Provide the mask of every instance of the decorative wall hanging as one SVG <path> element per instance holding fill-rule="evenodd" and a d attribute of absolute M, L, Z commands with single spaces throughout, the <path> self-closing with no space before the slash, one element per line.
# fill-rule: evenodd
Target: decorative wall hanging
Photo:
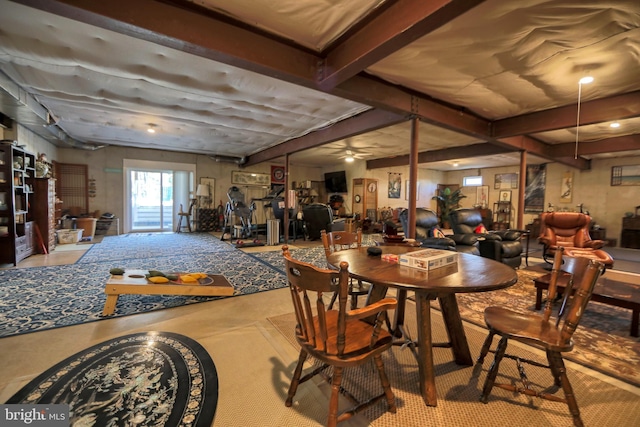
<path fill-rule="evenodd" d="M 389 173 L 388 196 L 390 198 L 400 198 L 401 188 L 401 173 Z"/>
<path fill-rule="evenodd" d="M 271 183 L 274 184 L 284 184 L 285 182 L 285 167 L 281 166 L 276 166 L 272 165 L 271 168 Z"/>
<path fill-rule="evenodd" d="M 542 164 L 540 165 L 528 165 L 527 167 L 526 186 L 524 194 L 525 202 L 524 209 L 524 213 L 542 213 L 544 210 L 544 200 L 546 184 L 546 164 Z"/>
<path fill-rule="evenodd" d="M 563 174 L 561 186 L 560 202 L 571 202 L 572 200 L 573 179 L 572 172 L 568 171 Z"/>
<path fill-rule="evenodd" d="M 495 174 L 494 189 L 518 189 L 518 173 L 508 173 L 506 174 Z"/>
<path fill-rule="evenodd" d="M 232 171 L 231 180 L 232 184 L 251 185 L 262 186 L 268 186 L 270 183 L 270 175 L 265 173 L 257 173 L 241 171 Z"/>
<path fill-rule="evenodd" d="M 407 179 L 406 183 L 405 200 L 409 201 L 410 185 L 410 181 L 408 180 Z M 416 201 L 418 201 L 420 192 L 419 189 L 420 188 L 419 181 L 416 185 Z"/>
<path fill-rule="evenodd" d="M 489 199 L 489 187 L 490 186 L 486 185 L 484 186 L 480 186 L 476 187 L 476 205 L 484 209 L 488 207 Z"/>
<path fill-rule="evenodd" d="M 640 185 L 640 165 L 628 165 L 626 166 L 613 166 L 611 173 L 611 186 L 635 186 Z"/>
<path fill-rule="evenodd" d="M 503 203 L 507 202 L 511 202 L 511 191 L 509 190 L 501 190 L 499 193 L 499 202 L 503 202 Z"/>

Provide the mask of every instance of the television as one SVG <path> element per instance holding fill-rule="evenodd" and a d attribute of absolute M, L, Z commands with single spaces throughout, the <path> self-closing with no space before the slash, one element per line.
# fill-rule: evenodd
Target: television
<path fill-rule="evenodd" d="M 348 189 L 346 175 L 346 171 L 338 171 L 336 172 L 328 172 L 324 174 L 325 190 L 329 193 L 347 193 Z"/>

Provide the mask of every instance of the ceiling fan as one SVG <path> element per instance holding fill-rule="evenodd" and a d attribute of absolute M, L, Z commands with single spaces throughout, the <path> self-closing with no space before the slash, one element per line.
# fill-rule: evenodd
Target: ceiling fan
<path fill-rule="evenodd" d="M 348 149 L 346 150 L 345 150 L 344 154 L 339 156 L 338 158 L 340 159 L 344 159 L 348 162 L 352 162 L 356 159 L 363 159 L 366 157 L 371 155 L 370 153 L 360 152 L 356 152 L 352 150 Z"/>

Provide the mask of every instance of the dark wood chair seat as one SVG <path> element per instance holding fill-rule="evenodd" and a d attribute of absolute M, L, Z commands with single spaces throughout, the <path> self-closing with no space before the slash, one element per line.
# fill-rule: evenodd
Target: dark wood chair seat
<path fill-rule="evenodd" d="M 382 353 L 390 348 L 393 340 L 389 332 L 382 327 L 387 319 L 387 310 L 396 309 L 396 300 L 386 298 L 365 307 L 353 310 L 347 310 L 349 279 L 348 263 L 342 261 L 339 271 L 319 268 L 292 258 L 285 244 L 283 251 L 288 282 L 296 317 L 295 337 L 300 346 L 300 353 L 285 403 L 288 407 L 292 406 L 298 386 L 319 374 L 323 375 L 328 366 L 334 367 L 331 379 L 331 392 L 327 425 L 333 427 L 339 422 L 348 419 L 382 399 L 386 399 L 389 412 L 396 413 L 395 398 L 384 369 Z M 364 402 L 350 402 L 354 405 L 338 414 L 339 404 L 339 394 L 344 393 L 353 396 L 342 388 L 343 368 L 369 363 L 370 359 L 374 361 L 383 389 L 382 393 Z M 338 310 L 329 309 L 322 295 L 335 291 L 338 295 Z M 309 355 L 321 362 L 321 366 L 302 376 L 303 367 Z M 370 323 L 365 319 L 375 319 Z"/>
<path fill-rule="evenodd" d="M 492 306 L 485 309 L 485 323 L 490 330 L 478 358 L 478 363 L 482 363 L 490 348 L 495 334 L 501 338 L 494 352 L 495 356 L 484 383 L 480 400 L 487 404 L 489 395 L 494 387 L 567 404 L 572 415 L 575 426 L 583 426 L 578 406 L 561 354 L 573 350 L 572 337 L 583 315 L 597 281 L 605 267 L 603 263 L 592 259 L 581 257 L 563 257 L 564 247 L 558 247 L 555 252 L 545 309 L 542 315 L 534 313 L 519 313 L 505 307 Z M 528 380 L 522 363 L 528 363 L 549 368 L 554 380 L 554 385 L 563 388 L 564 398 L 548 392 L 534 390 Z M 542 365 L 536 362 L 506 354 L 507 345 L 509 339 L 533 346 L 545 351 L 549 365 Z M 499 366 L 504 356 L 516 360 L 522 385 L 496 382 Z M 558 289 L 557 284 L 561 271 L 570 275 L 556 318 L 552 320 L 551 316 Z"/>

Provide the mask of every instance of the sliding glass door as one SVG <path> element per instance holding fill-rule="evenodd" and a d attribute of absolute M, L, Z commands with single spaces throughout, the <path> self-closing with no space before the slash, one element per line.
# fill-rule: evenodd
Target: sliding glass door
<path fill-rule="evenodd" d="M 195 165 L 133 160 L 124 159 L 125 185 L 125 232 L 168 232 L 173 231 L 176 224 L 178 213 L 181 207 L 185 212 L 188 208 L 190 200 L 193 196 Z"/>
<path fill-rule="evenodd" d="M 130 170 L 131 194 L 131 231 L 171 231 L 173 228 L 173 171 L 151 171 L 134 169 Z"/>

